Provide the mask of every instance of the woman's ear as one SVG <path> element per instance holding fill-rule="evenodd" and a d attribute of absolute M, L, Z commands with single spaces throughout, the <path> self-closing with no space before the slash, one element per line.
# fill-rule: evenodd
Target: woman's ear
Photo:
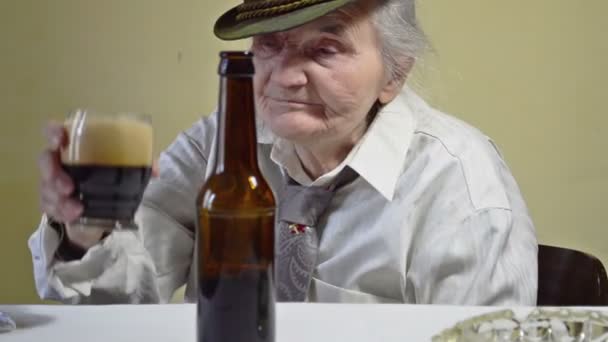
<path fill-rule="evenodd" d="M 380 103 L 385 104 L 392 101 L 399 93 L 403 87 L 406 80 L 415 63 L 415 58 L 411 57 L 403 57 L 399 62 L 400 66 L 398 72 L 394 73 L 393 75 L 389 75 L 389 78 L 384 86 L 381 90 L 378 99 Z"/>

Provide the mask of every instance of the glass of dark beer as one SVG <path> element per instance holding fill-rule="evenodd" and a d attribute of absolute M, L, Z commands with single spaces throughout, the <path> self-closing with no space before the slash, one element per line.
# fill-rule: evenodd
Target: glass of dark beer
<path fill-rule="evenodd" d="M 83 204 L 84 212 L 76 222 L 67 223 L 74 226 L 79 225 L 83 227 L 92 226 L 105 229 L 136 229 L 134 221 L 135 213 L 141 202 L 144 191 L 150 179 L 153 160 L 153 131 L 150 118 L 144 115 L 127 113 L 123 114 L 106 114 L 83 110 L 78 110 L 70 114 L 64 124 L 68 135 L 68 144 L 61 152 L 61 160 L 63 168 L 71 177 L 75 186 L 72 196 Z"/>

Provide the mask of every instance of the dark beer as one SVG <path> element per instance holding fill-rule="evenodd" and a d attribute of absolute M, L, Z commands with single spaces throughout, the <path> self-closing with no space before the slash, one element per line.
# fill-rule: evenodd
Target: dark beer
<path fill-rule="evenodd" d="M 253 66 L 250 54 L 239 52 L 222 52 L 220 67 L 220 90 L 217 156 L 214 171 L 204 184 L 197 199 L 198 227 L 198 278 L 199 293 L 197 319 L 199 342 L 274 342 L 275 321 L 274 254 L 275 200 L 272 191 L 260 171 L 257 161 L 257 147 L 252 80 Z"/>
<path fill-rule="evenodd" d="M 152 149 L 152 129 L 148 122 L 143 122 L 135 117 L 123 116 L 99 116 L 80 111 L 70 118 L 65 124 L 69 137 L 69 145 L 61 154 L 63 167 L 73 180 L 75 187 L 72 196 L 83 204 L 82 223 L 93 222 L 97 225 L 114 227 L 116 223 L 131 224 L 151 175 Z"/>
<path fill-rule="evenodd" d="M 71 177 L 75 185 L 75 190 L 72 196 L 81 201 L 84 207 L 83 217 L 89 218 L 125 221 L 132 219 L 142 199 L 142 195 L 151 176 L 151 167 L 145 167 L 80 165 L 65 165 L 64 169 Z"/>

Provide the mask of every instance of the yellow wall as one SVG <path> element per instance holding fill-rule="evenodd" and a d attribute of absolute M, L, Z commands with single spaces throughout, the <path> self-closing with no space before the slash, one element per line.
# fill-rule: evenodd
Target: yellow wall
<path fill-rule="evenodd" d="M 604 0 L 571 1 L 567 0 L 503 1 L 460 0 L 456 1 L 422 0 L 421 15 L 437 51 L 435 69 L 428 78 L 431 96 L 436 104 L 482 129 L 498 143 L 523 191 L 538 231 L 540 242 L 582 249 L 599 257 L 608 267 L 608 155 L 607 151 L 608 119 L 606 108 L 608 69 L 608 20 L 608 2 Z"/>
<path fill-rule="evenodd" d="M 436 56 L 429 58 L 426 69 L 418 71 L 416 79 L 432 102 L 479 127 L 497 141 L 515 174 L 527 199 L 542 242 L 576 247 L 599 255 L 608 263 L 608 238 L 603 229 L 608 219 L 604 198 L 608 195 L 608 158 L 602 149 L 608 120 L 601 112 L 608 66 L 608 40 L 603 36 L 608 27 L 604 20 L 608 5 L 604 0 L 569 1 L 565 0 L 542 0 L 532 1 L 426 0 L 421 2 L 420 17 L 435 46 Z M 25 241 L 38 222 L 36 157 L 42 146 L 41 127 L 48 118 L 60 119 L 70 108 L 88 106 L 104 110 L 127 110 L 151 113 L 157 133 L 157 152 L 166 146 L 179 131 L 214 108 L 216 100 L 216 70 L 218 49 L 245 48 L 245 42 L 226 44 L 215 39 L 210 32 L 214 18 L 236 1 L 178 0 L 1 0 L 0 5 L 0 157 L 2 164 L 0 183 L 0 303 L 29 303 L 38 301 L 33 285 L 31 262 Z"/>

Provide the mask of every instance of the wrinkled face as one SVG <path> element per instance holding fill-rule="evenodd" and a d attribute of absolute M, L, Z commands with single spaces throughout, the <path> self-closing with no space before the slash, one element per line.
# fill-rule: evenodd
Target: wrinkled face
<path fill-rule="evenodd" d="M 365 130 L 367 113 L 377 99 L 386 103 L 396 95 L 386 78 L 378 40 L 369 14 L 347 15 L 339 13 L 325 16 L 303 26 L 284 32 L 254 36 L 252 47 L 255 68 L 254 87 L 258 115 L 276 135 L 300 144 L 316 144 L 349 137 Z"/>

